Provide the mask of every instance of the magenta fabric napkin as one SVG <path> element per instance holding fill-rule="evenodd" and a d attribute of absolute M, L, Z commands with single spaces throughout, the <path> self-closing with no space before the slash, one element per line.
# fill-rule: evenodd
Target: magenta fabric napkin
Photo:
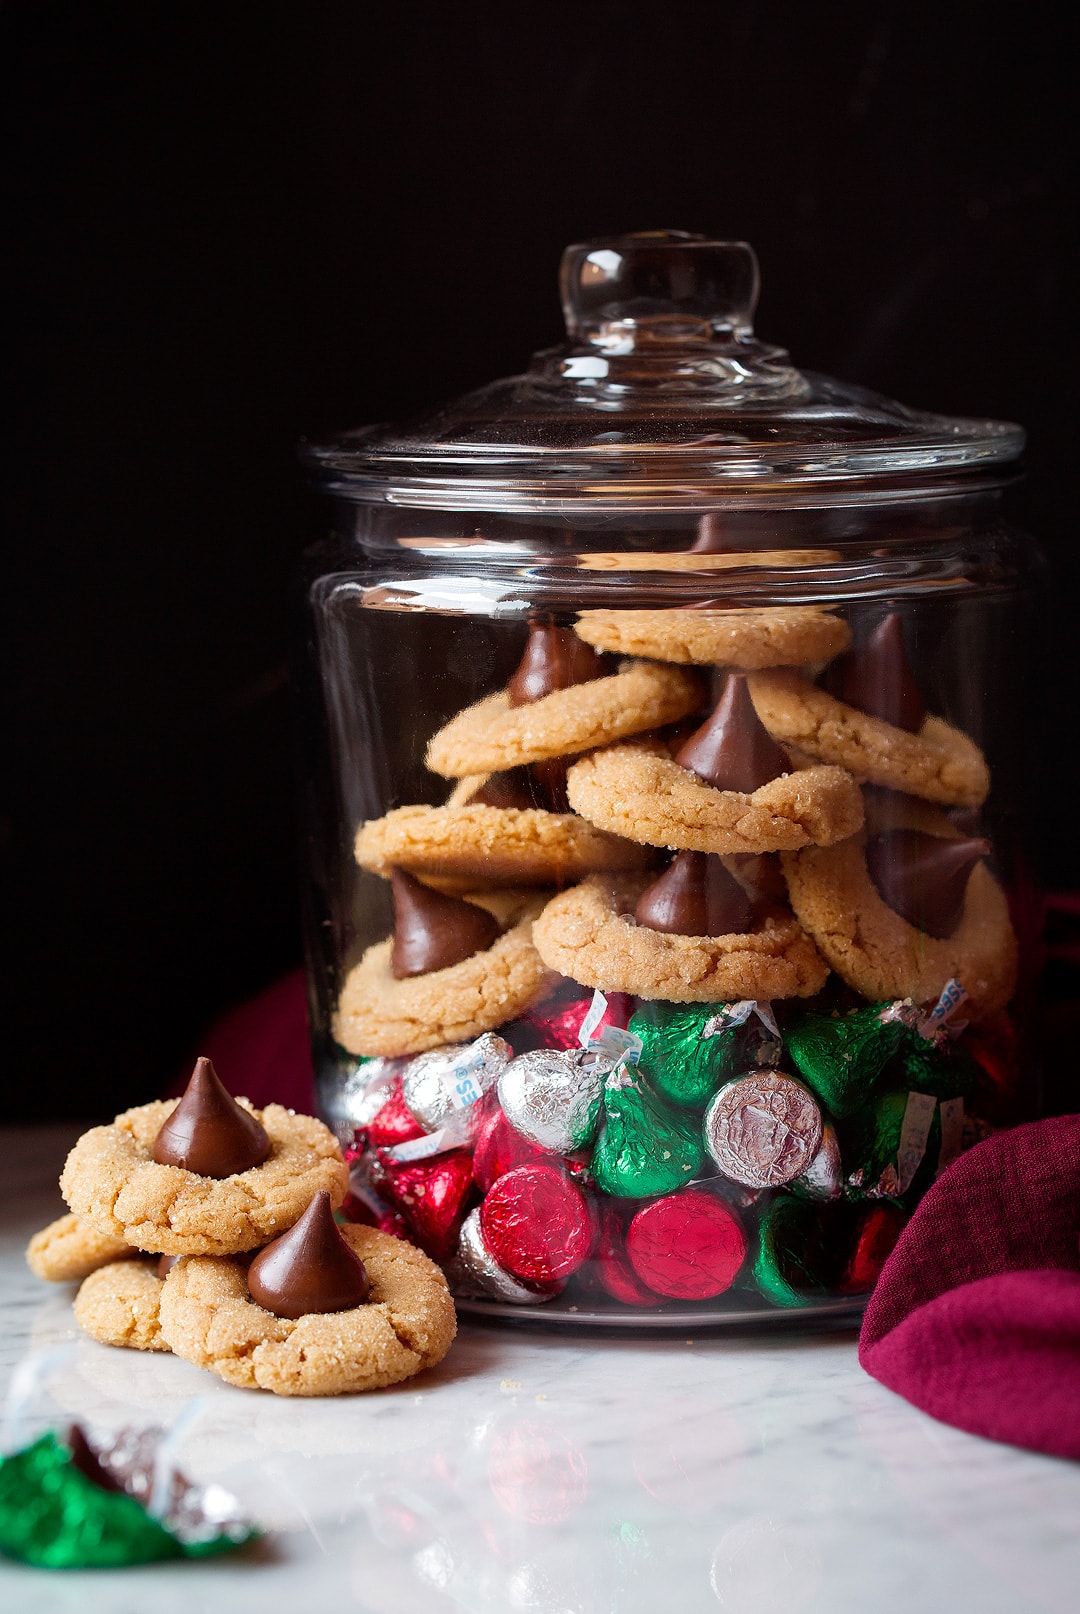
<path fill-rule="evenodd" d="M 932 1416 L 972 1433 L 1054 1455 L 1080 1459 L 1080 1115 L 1068 1115 L 1015 1128 L 992 1137 L 958 1159 L 933 1186 L 912 1217 L 885 1266 L 865 1313 L 858 1356 L 867 1372 Z"/>

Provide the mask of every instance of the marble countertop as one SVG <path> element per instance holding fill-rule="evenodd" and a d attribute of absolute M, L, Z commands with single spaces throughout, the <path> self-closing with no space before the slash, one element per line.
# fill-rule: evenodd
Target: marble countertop
<path fill-rule="evenodd" d="M 1080 1603 L 1080 1467 L 984 1442 L 935 1423 L 867 1378 L 856 1363 L 854 1334 L 585 1338 L 468 1322 L 443 1366 L 398 1389 L 345 1400 L 287 1401 L 235 1389 L 171 1357 L 112 1350 L 78 1334 L 70 1309 L 71 1290 L 38 1283 L 21 1260 L 26 1237 L 63 1210 L 54 1182 L 73 1131 L 57 1127 L 0 1134 L 2 1337 L 0 1364 L 5 1384 L 28 1353 L 43 1350 L 38 1418 L 79 1418 L 96 1432 L 136 1423 L 171 1422 L 198 1397 L 179 1455 L 190 1476 L 224 1483 L 270 1534 L 259 1547 L 227 1558 L 122 1571 L 51 1573 L 0 1563 L 0 1605 L 23 1614 L 83 1609 L 102 1614 L 356 1610 L 360 1614 L 518 1614 L 698 1614 L 801 1614 L 1074 1611 Z"/>

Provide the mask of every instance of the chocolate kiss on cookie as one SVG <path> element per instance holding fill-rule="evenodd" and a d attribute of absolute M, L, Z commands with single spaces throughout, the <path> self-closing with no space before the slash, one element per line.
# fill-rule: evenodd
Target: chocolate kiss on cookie
<path fill-rule="evenodd" d="M 157 1163 L 181 1167 L 199 1175 L 219 1179 L 242 1173 L 262 1163 L 270 1152 L 270 1139 L 260 1123 L 236 1102 L 222 1084 L 209 1058 L 199 1057 L 181 1101 L 158 1132 L 153 1147 L 153 1158 Z"/>
<path fill-rule="evenodd" d="M 593 649 L 569 629 L 542 622 L 530 624 L 529 638 L 523 657 L 507 686 L 510 707 L 517 707 L 534 702 L 555 691 L 603 677 L 613 670 L 611 660 Z"/>
<path fill-rule="evenodd" d="M 395 925 L 391 955 L 391 972 L 397 980 L 446 968 L 490 947 L 499 936 L 499 925 L 491 913 L 475 904 L 435 891 L 401 869 L 394 868 L 391 875 L 395 916 Z"/>
<path fill-rule="evenodd" d="M 250 1264 L 247 1276 L 250 1297 L 266 1310 L 281 1318 L 294 1319 L 313 1313 L 330 1313 L 353 1309 L 367 1301 L 370 1285 L 364 1263 L 356 1256 L 337 1229 L 328 1191 L 317 1192 L 307 1209 L 291 1229 L 266 1246 Z"/>
<path fill-rule="evenodd" d="M 747 932 L 754 920 L 754 905 L 747 893 L 728 871 L 718 856 L 695 851 L 685 851 L 678 854 L 665 872 L 643 892 L 635 907 L 635 917 L 638 923 L 656 931 L 691 936 L 720 936 Z"/>
<path fill-rule="evenodd" d="M 722 695 L 709 719 L 686 740 L 675 754 L 674 761 L 716 789 L 749 793 L 792 769 L 786 755 L 771 737 L 757 715 L 743 674 L 730 674 Z"/>
<path fill-rule="evenodd" d="M 826 677 L 826 689 L 841 701 L 891 725 L 913 733 L 919 733 L 927 715 L 927 709 L 907 656 L 901 616 L 893 611 L 881 621 L 868 638 L 833 664 Z"/>
<path fill-rule="evenodd" d="M 476 792 L 468 798 L 468 805 L 484 805 L 505 809 L 539 809 L 555 813 L 565 813 L 569 811 L 566 793 L 567 759 L 555 758 L 529 765 L 523 765 L 492 774 Z"/>
<path fill-rule="evenodd" d="M 865 852 L 869 876 L 885 903 L 916 929 L 941 940 L 951 936 L 961 920 L 968 881 L 975 865 L 991 851 L 990 843 L 983 839 L 948 839 L 928 835 L 915 830 L 902 828 L 883 831 L 867 841 Z"/>

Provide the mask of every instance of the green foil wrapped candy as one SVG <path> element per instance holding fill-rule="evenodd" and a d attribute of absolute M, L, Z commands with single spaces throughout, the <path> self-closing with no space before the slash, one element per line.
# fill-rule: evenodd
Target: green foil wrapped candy
<path fill-rule="evenodd" d="M 834 1116 L 841 1118 L 851 1115 L 869 1101 L 887 1063 L 908 1040 L 908 1029 L 917 1014 L 914 1006 L 906 1001 L 868 1005 L 840 1017 L 812 1012 L 805 1013 L 788 1029 L 785 1040 L 787 1052 L 807 1085 Z"/>
<path fill-rule="evenodd" d="M 758 1247 L 753 1269 L 754 1282 L 762 1295 L 774 1305 L 787 1308 L 801 1307 L 832 1292 L 848 1253 L 852 1210 L 844 1205 L 824 1206 L 778 1194 L 764 1211 L 758 1230 Z"/>
<path fill-rule="evenodd" d="M 781 1048 L 750 1004 L 727 1005 L 709 1004 L 678 1005 L 652 1001 L 641 1006 L 630 1019 L 629 1027 L 642 1041 L 639 1065 L 656 1089 L 671 1102 L 689 1108 L 704 1106 L 722 1083 L 746 1068 L 776 1063 Z M 732 1024 L 721 1023 L 731 1015 Z"/>
<path fill-rule="evenodd" d="M 181 1546 L 132 1496 L 96 1485 L 75 1466 L 70 1448 L 50 1432 L 26 1448 L 0 1460 L 0 1552 L 41 1568 L 120 1567 L 182 1556 Z"/>
<path fill-rule="evenodd" d="M 917 1179 L 928 1186 L 934 1175 L 941 1147 L 941 1124 L 935 1097 L 916 1091 L 891 1091 L 878 1096 L 839 1125 L 840 1145 L 847 1175 L 845 1192 L 849 1198 L 901 1198 Z"/>
<path fill-rule="evenodd" d="M 701 1171 L 704 1155 L 700 1120 L 674 1107 L 652 1091 L 640 1075 L 622 1063 L 606 1077 L 602 1100 L 601 1131 L 591 1161 L 591 1170 L 600 1190 L 615 1197 L 641 1198 L 665 1194 L 685 1185 Z"/>
<path fill-rule="evenodd" d="M 969 1054 L 942 1034 L 929 1040 L 913 1031 L 895 1061 L 897 1081 L 906 1088 L 930 1094 L 940 1099 L 969 1097 L 977 1085 L 979 1070 Z"/>

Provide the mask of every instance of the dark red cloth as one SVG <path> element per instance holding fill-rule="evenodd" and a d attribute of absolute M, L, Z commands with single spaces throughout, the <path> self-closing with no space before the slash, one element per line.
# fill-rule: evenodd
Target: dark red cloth
<path fill-rule="evenodd" d="M 301 968 L 272 983 L 258 994 L 225 1012 L 204 1034 L 195 1053 L 209 1056 L 228 1091 L 247 1098 L 259 1109 L 272 1101 L 308 1114 L 315 1108 L 314 1079 L 309 1037 L 305 974 Z M 191 1072 L 187 1069 L 170 1090 L 174 1093 L 182 1092 Z"/>
<path fill-rule="evenodd" d="M 859 1359 L 869 1374 L 931 1415 L 975 1434 L 1059 1456 L 1080 1458 L 1080 1114 L 1020 1126 L 989 1139 L 956 1161 L 924 1197 L 886 1264 L 867 1309 L 859 1342 Z"/>

